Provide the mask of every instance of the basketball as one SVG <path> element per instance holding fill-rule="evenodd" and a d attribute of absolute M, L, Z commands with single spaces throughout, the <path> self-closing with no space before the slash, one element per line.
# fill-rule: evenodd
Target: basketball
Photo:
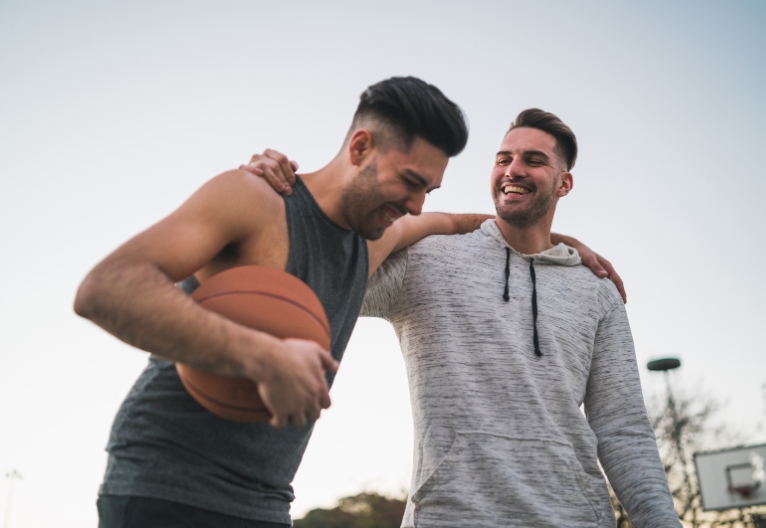
<path fill-rule="evenodd" d="M 329 350 L 331 341 L 329 322 L 319 299 L 306 284 L 294 276 L 277 269 L 259 266 L 243 266 L 224 271 L 205 280 L 192 294 L 192 298 L 203 307 L 235 322 L 280 338 L 298 338 L 316 341 L 322 347 Z M 258 395 L 256 384 L 248 379 L 224 376 L 201 371 L 176 362 L 176 368 L 182 383 L 191 396 L 206 409 L 221 418 L 242 422 L 267 422 L 271 416 Z"/>

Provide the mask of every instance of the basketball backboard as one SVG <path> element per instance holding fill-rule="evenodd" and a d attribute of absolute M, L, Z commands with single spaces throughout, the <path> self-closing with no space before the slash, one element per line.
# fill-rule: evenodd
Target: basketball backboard
<path fill-rule="evenodd" d="M 701 453 L 695 453 L 694 457 L 704 510 L 720 510 L 766 504 L 766 444 Z"/>

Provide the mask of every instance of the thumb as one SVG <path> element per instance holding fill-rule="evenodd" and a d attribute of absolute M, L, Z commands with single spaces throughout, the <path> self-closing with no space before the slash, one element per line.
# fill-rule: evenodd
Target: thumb
<path fill-rule="evenodd" d="M 323 350 L 323 354 L 320 354 L 320 358 L 322 363 L 322 366 L 325 371 L 333 373 L 337 372 L 338 366 L 338 362 L 332 357 L 328 351 Z"/>
<path fill-rule="evenodd" d="M 602 266 L 597 257 L 593 255 L 589 255 L 587 259 L 584 259 L 584 262 L 587 267 L 589 267 L 594 274 L 601 278 L 608 276 L 607 270 Z"/>

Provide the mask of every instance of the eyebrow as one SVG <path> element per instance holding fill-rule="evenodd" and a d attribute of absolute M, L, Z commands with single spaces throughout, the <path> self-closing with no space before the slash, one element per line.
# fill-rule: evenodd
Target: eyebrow
<path fill-rule="evenodd" d="M 418 184 L 422 187 L 428 188 L 428 180 L 418 173 L 410 169 L 406 169 L 402 172 L 404 172 L 409 176 L 416 180 L 417 180 Z M 429 189 L 429 191 L 437 189 L 441 186 L 434 186 Z"/>
<path fill-rule="evenodd" d="M 524 151 L 522 154 L 526 156 L 531 155 L 539 155 L 545 157 L 546 159 L 550 159 L 550 156 L 546 153 L 542 151 L 536 150 L 531 150 L 529 151 Z M 496 158 L 497 156 L 506 155 L 512 155 L 512 151 L 498 151 L 496 154 Z"/>

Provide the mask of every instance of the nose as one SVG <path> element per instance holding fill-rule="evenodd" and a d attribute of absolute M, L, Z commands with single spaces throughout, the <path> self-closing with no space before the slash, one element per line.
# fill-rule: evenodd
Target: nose
<path fill-rule="evenodd" d="M 512 179 L 521 177 L 525 177 L 526 175 L 523 169 L 523 163 L 520 157 L 515 157 L 511 163 L 507 165 L 506 170 L 504 174 L 507 177 Z"/>
<path fill-rule="evenodd" d="M 410 196 L 404 204 L 406 212 L 411 215 L 416 216 L 421 214 L 423 205 L 425 200 L 426 192 L 422 192 Z"/>

